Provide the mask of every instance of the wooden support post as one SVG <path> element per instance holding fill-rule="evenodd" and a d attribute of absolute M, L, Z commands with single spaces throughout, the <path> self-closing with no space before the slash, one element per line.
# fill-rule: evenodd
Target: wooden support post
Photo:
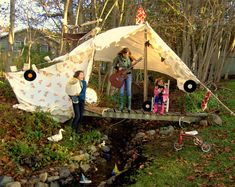
<path fill-rule="evenodd" d="M 147 99 L 148 95 L 148 84 L 147 69 L 147 44 L 146 46 L 147 38 L 147 30 L 145 26 L 144 35 L 145 39 L 144 48 L 144 96 L 143 98 L 145 102 L 148 98 Z"/>

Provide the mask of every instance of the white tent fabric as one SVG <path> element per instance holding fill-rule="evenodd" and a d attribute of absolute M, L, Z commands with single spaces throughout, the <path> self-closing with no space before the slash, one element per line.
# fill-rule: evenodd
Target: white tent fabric
<path fill-rule="evenodd" d="M 147 23 L 141 25 L 127 26 L 111 29 L 81 44 L 68 54 L 57 58 L 52 61 L 56 62 L 59 61 L 59 63 L 43 69 L 38 69 L 34 66 L 37 76 L 35 80 L 30 82 L 24 79 L 24 71 L 7 73 L 6 75 L 15 93 L 19 103 L 16 107 L 28 111 L 35 111 L 37 108 L 41 110 L 49 112 L 54 116 L 61 121 L 69 119 L 72 115 L 71 101 L 65 92 L 65 86 L 68 79 L 73 76 L 74 72 L 78 70 L 83 70 L 85 73 L 85 78 L 88 83 L 92 71 L 93 59 L 95 60 L 112 62 L 117 53 L 124 47 L 129 47 L 133 55 L 137 57 L 144 56 L 144 44 L 145 42 L 144 33 L 146 29 L 148 39 L 151 45 L 148 49 L 148 53 L 147 64 L 148 70 L 157 71 L 169 75 L 177 80 L 177 85 L 182 91 L 184 82 L 190 79 L 198 83 L 199 81 L 185 64 L 181 60 Z M 135 66 L 135 69 L 143 69 L 145 63 L 141 62 Z M 161 56 L 165 59 L 162 63 L 161 61 Z M 87 97 L 89 97 L 89 89 L 87 92 Z"/>

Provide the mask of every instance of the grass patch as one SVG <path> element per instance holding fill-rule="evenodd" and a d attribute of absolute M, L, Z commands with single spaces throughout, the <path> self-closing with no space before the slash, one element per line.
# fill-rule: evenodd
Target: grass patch
<path fill-rule="evenodd" d="M 135 180 L 136 184 L 130 186 L 134 187 L 151 186 L 217 186 L 233 186 L 235 182 L 235 167 L 234 169 L 235 161 L 235 155 L 234 157 L 235 148 L 234 143 L 235 131 L 234 122 L 235 118 L 226 114 L 223 108 L 219 105 L 215 99 L 211 98 L 208 104 L 209 111 L 220 110 L 220 116 L 223 121 L 223 125 L 220 126 L 216 125 L 205 128 L 201 128 L 198 130 L 201 137 L 206 141 L 212 143 L 212 150 L 208 153 L 204 153 L 195 146 L 186 144 L 182 151 L 165 154 L 159 154 L 153 155 L 152 152 L 158 152 L 147 148 L 144 152 L 146 156 L 153 159 L 144 169 L 138 171 L 136 175 L 132 176 Z M 222 84 L 220 88 L 216 93 L 221 100 L 231 108 L 235 109 L 235 81 L 229 81 Z M 188 106 L 187 111 L 195 112 L 200 112 L 200 103 L 204 97 L 205 91 L 198 91 L 189 95 L 188 94 L 186 101 Z"/>

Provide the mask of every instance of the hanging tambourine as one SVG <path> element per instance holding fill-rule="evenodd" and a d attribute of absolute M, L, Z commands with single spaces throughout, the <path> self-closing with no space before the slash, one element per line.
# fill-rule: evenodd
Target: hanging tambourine
<path fill-rule="evenodd" d="M 36 76 L 36 72 L 30 69 L 28 70 L 26 70 L 24 74 L 24 76 L 25 80 L 30 81 L 31 81 L 35 80 L 37 75 Z"/>
<path fill-rule="evenodd" d="M 197 85 L 195 81 L 191 80 L 187 80 L 184 84 L 184 90 L 189 93 L 191 93 L 195 91 L 197 87 Z"/>
<path fill-rule="evenodd" d="M 146 111 L 150 112 L 152 109 L 151 105 L 152 107 L 152 102 L 147 100 L 147 101 L 144 102 L 142 106 L 144 111 Z"/>

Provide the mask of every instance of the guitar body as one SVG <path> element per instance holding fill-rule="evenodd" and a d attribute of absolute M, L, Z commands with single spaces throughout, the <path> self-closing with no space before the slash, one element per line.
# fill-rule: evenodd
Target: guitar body
<path fill-rule="evenodd" d="M 118 71 L 112 74 L 109 78 L 110 81 L 112 86 L 116 88 L 121 88 L 124 83 L 124 81 L 127 77 L 128 76 L 127 74 L 128 70 L 129 70 L 135 65 L 142 60 L 142 57 L 140 57 L 140 58 L 136 60 L 134 58 L 135 62 L 130 68 L 129 68 L 125 70 Z"/>
<path fill-rule="evenodd" d="M 123 71 L 118 71 L 114 73 L 110 76 L 110 77 L 109 79 L 111 83 L 112 86 L 116 88 L 121 88 L 124 83 L 124 81 L 127 77 L 127 74 Z"/>

